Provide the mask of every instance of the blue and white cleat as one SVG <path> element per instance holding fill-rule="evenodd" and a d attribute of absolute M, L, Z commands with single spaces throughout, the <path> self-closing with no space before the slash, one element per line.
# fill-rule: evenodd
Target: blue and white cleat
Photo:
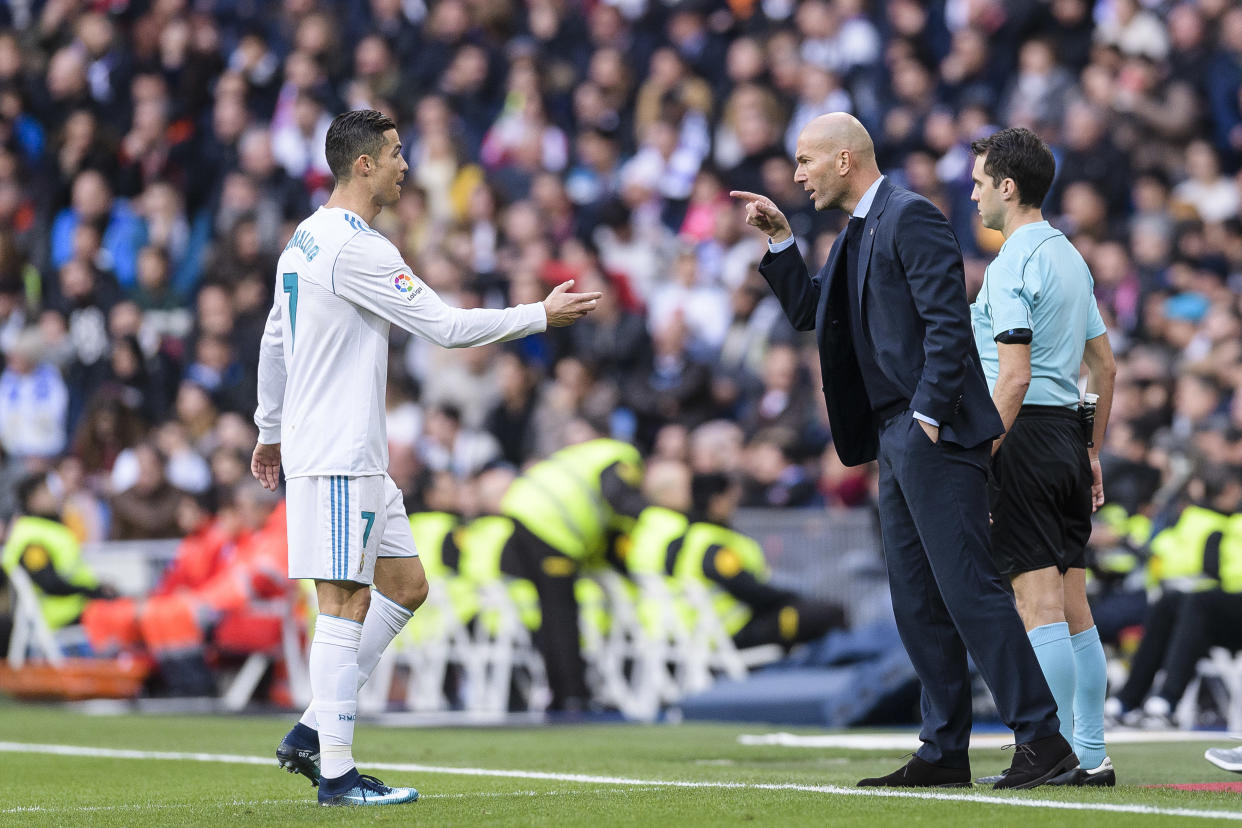
<path fill-rule="evenodd" d="M 320 781 L 320 755 L 319 740 L 317 731 L 299 722 L 285 736 L 276 750 L 276 755 L 280 767 L 291 773 L 298 773 L 308 778 L 313 786 L 318 786 Z"/>
<path fill-rule="evenodd" d="M 318 794 L 318 801 L 321 806 L 372 806 L 400 804 L 417 800 L 419 795 L 417 789 L 406 787 L 389 787 L 373 776 L 360 774 L 355 768 L 342 777 L 322 780 Z"/>

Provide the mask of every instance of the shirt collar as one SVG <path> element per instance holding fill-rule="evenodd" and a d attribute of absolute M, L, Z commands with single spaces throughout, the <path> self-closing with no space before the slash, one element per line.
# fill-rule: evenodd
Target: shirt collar
<path fill-rule="evenodd" d="M 1046 219 L 1040 221 L 1028 223 L 1016 229 L 1005 241 L 1002 247 L 1009 244 L 1010 241 L 1019 235 L 1030 229 L 1052 229 L 1050 224 Z"/>
<path fill-rule="evenodd" d="M 867 216 L 881 183 L 885 180 L 886 176 L 880 176 L 869 188 L 860 199 L 851 216 L 864 218 Z"/>

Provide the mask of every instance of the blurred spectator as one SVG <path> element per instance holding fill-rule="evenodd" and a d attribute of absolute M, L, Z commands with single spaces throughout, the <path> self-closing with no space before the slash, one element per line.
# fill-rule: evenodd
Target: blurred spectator
<path fill-rule="evenodd" d="M 640 446 L 651 446 L 660 427 L 670 423 L 675 423 L 691 429 L 709 419 L 714 414 L 710 394 L 711 375 L 707 364 L 697 357 L 690 345 L 688 329 L 680 313 L 673 313 L 663 326 L 653 332 L 653 353 L 652 360 L 645 373 L 634 380 L 624 396 L 637 417 L 637 438 Z"/>
<path fill-rule="evenodd" d="M 85 473 L 85 467 L 80 459 L 72 455 L 66 455 L 48 475 L 47 484 L 52 494 L 61 504 L 60 519 L 82 543 L 107 540 L 108 535 L 109 516 L 105 501 L 92 491 Z"/>
<path fill-rule="evenodd" d="M 501 346 L 487 345 L 478 347 L 442 351 L 422 387 L 422 400 L 426 406 L 444 405 L 453 407 L 466 427 L 477 428 L 481 426 L 487 414 L 501 398 L 498 386 L 496 358 Z"/>
<path fill-rule="evenodd" d="M 1074 183 L 1086 182 L 1102 194 L 1109 212 L 1119 216 L 1124 212 L 1129 200 L 1129 168 L 1127 160 L 1111 141 L 1106 129 L 1105 113 L 1086 102 L 1074 102 L 1067 107 L 1064 125 L 1064 147 L 1058 161 L 1056 178 L 1047 202 L 1054 213 L 1063 210 L 1064 191 Z"/>
<path fill-rule="evenodd" d="M 158 539 L 178 537 L 177 512 L 181 494 L 167 479 L 165 471 L 165 458 L 154 442 L 141 442 L 133 450 L 136 472 L 132 484 L 116 489 L 117 493 L 111 498 L 112 516 L 112 538 L 118 540 Z M 119 464 L 113 468 L 114 479 L 120 470 L 122 476 L 127 476 L 124 468 Z"/>
<path fill-rule="evenodd" d="M 690 432 L 688 442 L 690 469 L 696 473 L 723 473 L 732 475 L 740 472 L 743 464 L 744 435 L 740 427 L 734 422 L 722 419 L 710 421 L 699 426 Z"/>
<path fill-rule="evenodd" d="M 127 287 L 135 282 L 137 253 L 143 233 L 141 222 L 125 200 L 114 198 L 111 188 L 103 174 L 93 169 L 86 169 L 74 176 L 70 205 L 58 214 L 50 229 L 51 264 L 58 268 L 67 263 L 73 254 L 73 238 L 76 228 L 83 223 L 94 225 L 101 233 L 103 247 L 109 255 L 111 264 L 121 285 Z"/>
<path fill-rule="evenodd" d="M 1072 88 L 1073 80 L 1067 71 L 1058 64 L 1053 44 L 1042 40 L 1029 40 L 1023 46 L 1019 55 L 1017 74 L 1004 97 L 1004 123 L 1039 130 L 1061 121 L 1066 99 Z"/>
<path fill-rule="evenodd" d="M 778 344 L 767 348 L 761 371 L 762 388 L 746 403 L 738 422 L 747 433 L 758 433 L 766 430 L 779 429 L 801 438 L 813 419 L 812 407 L 815 402 L 809 381 L 801 367 L 797 350 L 792 345 Z"/>
<path fill-rule="evenodd" d="M 535 438 L 534 457 L 541 458 L 574 442 L 570 436 L 575 420 L 584 419 L 596 424 L 605 423 L 619 402 L 617 388 L 610 380 L 598 379 L 600 375 L 581 359 L 575 356 L 566 356 L 556 362 L 550 379 L 539 388 L 535 409 L 532 415 Z"/>
<path fill-rule="evenodd" d="M 609 278 L 600 271 L 597 257 L 590 250 L 582 264 L 586 269 L 575 276 L 575 290 L 599 291 L 602 295 L 592 313 L 568 329 L 574 352 L 584 362 L 594 366 L 597 374 L 624 387 L 650 359 L 651 344 L 644 317 L 626 302 L 633 303 L 633 297 L 627 295 L 619 281 Z"/>
<path fill-rule="evenodd" d="M 1239 96 L 1242 85 L 1242 9 L 1234 7 L 1229 9 L 1221 16 L 1216 49 L 1210 60 L 1208 70 L 1202 80 L 1206 88 L 1208 104 L 1214 125 L 1214 133 L 1217 146 L 1229 153 L 1235 165 L 1242 157 L 1242 100 Z"/>
<path fill-rule="evenodd" d="M 50 461 L 65 448 L 68 404 L 68 391 L 58 369 L 44 360 L 42 336 L 36 328 L 29 328 L 22 332 L 7 353 L 7 364 L 0 376 L 0 441 L 7 455 L 34 468 Z"/>
<path fill-rule="evenodd" d="M 1186 179 L 1172 190 L 1173 208 L 1194 212 L 1205 222 L 1215 223 L 1239 216 L 1239 191 L 1234 181 L 1221 173 L 1216 153 L 1211 144 L 1204 139 L 1190 142 L 1185 154 Z"/>
<path fill-rule="evenodd" d="M 1115 0 L 1109 6 L 1099 23 L 1095 39 L 1099 43 L 1114 47 L 1124 55 L 1139 55 L 1155 61 L 1163 60 L 1168 53 L 1168 35 L 1159 18 L 1146 9 L 1136 0 Z"/>
<path fill-rule="evenodd" d="M 703 359 L 710 358 L 719 348 L 725 336 L 729 319 L 727 293 L 718 285 L 708 281 L 699 270 L 698 259 L 692 246 L 683 246 L 674 258 L 671 268 L 671 278 L 653 291 L 649 299 L 648 325 L 653 337 L 676 322 L 685 328 L 689 350 Z"/>
<path fill-rule="evenodd" d="M 502 459 L 516 468 L 521 467 L 531 455 L 534 442 L 533 419 L 536 398 L 533 392 L 536 382 L 533 370 L 515 353 L 505 351 L 500 353 L 496 361 L 497 386 L 501 397 L 485 418 L 484 427 L 498 442 Z"/>
<path fill-rule="evenodd" d="M 749 507 L 791 507 L 812 505 L 816 496 L 815 484 L 803 467 L 792 460 L 790 454 L 796 438 L 791 432 L 780 429 L 770 429 L 756 435 L 746 447 L 745 477 L 741 505 Z"/>
<path fill-rule="evenodd" d="M 249 382 L 237 357 L 232 342 L 226 337 L 214 334 L 208 334 L 199 338 L 195 346 L 194 359 L 186 369 L 186 378 L 208 392 L 219 409 L 229 411 L 248 412 L 254 397 L 253 384 Z"/>
<path fill-rule="evenodd" d="M 418 454 L 424 466 L 434 471 L 448 470 L 460 478 L 469 478 L 500 456 L 501 448 L 496 439 L 490 433 L 463 425 L 460 409 L 450 405 L 439 405 L 429 408 L 422 437 L 418 444 Z"/>

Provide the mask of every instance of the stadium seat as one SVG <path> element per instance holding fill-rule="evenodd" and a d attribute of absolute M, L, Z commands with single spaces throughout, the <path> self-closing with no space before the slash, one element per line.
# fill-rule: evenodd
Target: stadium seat
<path fill-rule="evenodd" d="M 125 657 L 107 659 L 79 656 L 90 651 L 84 628 L 76 624 L 56 630 L 50 628 L 40 609 L 35 586 L 24 569 L 16 567 L 8 574 L 13 596 L 13 627 L 6 661 L 0 663 L 0 690 L 16 698 L 51 700 L 76 700 L 96 698 L 132 698 L 138 696 L 152 665 L 148 659 Z"/>
<path fill-rule="evenodd" d="M 1212 647 L 1207 658 L 1199 660 L 1196 677 L 1191 681 L 1177 707 L 1176 718 L 1182 729 L 1193 729 L 1198 725 L 1200 691 L 1206 687 L 1218 709 L 1226 717 L 1227 727 L 1232 732 L 1242 732 L 1242 652 L 1233 653 L 1223 647 Z"/>
<path fill-rule="evenodd" d="M 222 707 L 229 712 L 241 711 L 250 701 L 268 669 L 283 660 L 288 676 L 290 694 L 295 707 L 305 707 L 310 701 L 310 687 L 307 663 L 307 643 L 309 636 L 304 633 L 305 595 L 296 582 L 292 582 L 286 597 L 255 604 L 231 620 L 226 618 L 217 628 L 215 645 L 218 650 L 246 654 L 246 659 L 221 696 Z"/>
<path fill-rule="evenodd" d="M 11 668 L 18 669 L 23 666 L 33 650 L 34 654 L 55 667 L 63 666 L 66 659 L 66 650 L 81 649 L 87 647 L 85 634 L 81 626 L 75 624 L 53 631 L 42 614 L 36 589 L 27 572 L 21 566 L 16 566 L 8 573 L 14 596 L 13 627 L 8 648 L 8 663 Z"/>

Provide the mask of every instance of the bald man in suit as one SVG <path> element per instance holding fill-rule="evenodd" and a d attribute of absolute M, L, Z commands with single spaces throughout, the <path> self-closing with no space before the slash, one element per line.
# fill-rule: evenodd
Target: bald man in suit
<path fill-rule="evenodd" d="M 794 244 L 788 220 L 767 196 L 737 191 L 731 195 L 746 202 L 747 222 L 769 236 L 769 250 L 759 267 L 795 328 L 817 332 L 825 395 L 835 447 L 845 465 L 858 465 L 878 458 L 880 521 L 894 609 L 901 638 L 922 682 L 922 745 L 907 764 L 886 776 L 861 780 L 861 786 L 952 787 L 971 785 L 968 751 L 972 708 L 968 652 L 986 681 L 1003 720 L 1014 731 L 1018 749 L 996 788 L 1032 788 L 1078 765 L 1071 746 L 1059 733 L 1056 707 L 1012 599 L 991 560 L 988 548 L 987 466 L 992 439 L 1004 432 L 974 346 L 959 245 L 945 217 L 927 199 L 895 186 L 879 173 L 871 138 L 862 124 L 845 112 L 819 116 L 804 128 L 797 141 L 795 180 L 806 188 L 817 210 L 841 209 L 851 216 L 822 269 L 813 278 Z"/>

